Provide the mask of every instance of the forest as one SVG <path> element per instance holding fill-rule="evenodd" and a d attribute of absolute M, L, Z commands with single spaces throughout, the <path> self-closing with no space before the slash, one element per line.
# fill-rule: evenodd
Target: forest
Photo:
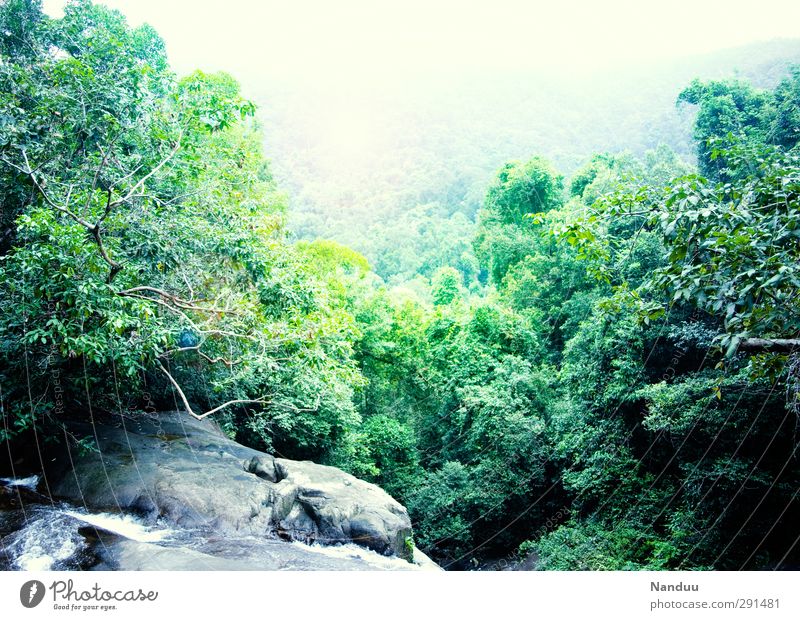
<path fill-rule="evenodd" d="M 542 570 L 770 569 L 800 567 L 800 460 L 797 431 L 800 401 L 800 69 L 784 64 L 770 87 L 742 79 L 686 80 L 670 102 L 687 112 L 683 152 L 666 145 L 599 152 L 572 166 L 535 152 L 507 162 L 473 186 L 427 195 L 408 177 L 414 208 L 373 221 L 370 258 L 340 242 L 316 219 L 299 234 L 290 225 L 302 219 L 274 177 L 256 107 L 231 75 L 198 71 L 179 77 L 170 67 L 162 38 L 148 25 L 132 27 L 120 13 L 86 0 L 72 0 L 58 19 L 44 14 L 40 0 L 4 0 L 0 12 L 0 441 L 33 454 L 38 442 L 68 442 L 91 452 L 94 438 L 64 432 L 65 420 L 102 417 L 105 412 L 183 411 L 188 416 L 213 418 L 235 441 L 276 455 L 332 465 L 377 484 L 409 509 L 416 546 L 447 569 L 493 568 L 530 558 Z M 402 231 L 422 221 L 426 230 L 411 243 Z"/>

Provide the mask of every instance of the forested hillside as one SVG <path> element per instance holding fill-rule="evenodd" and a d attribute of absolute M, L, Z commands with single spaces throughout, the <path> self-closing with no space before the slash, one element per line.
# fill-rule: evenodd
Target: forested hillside
<path fill-rule="evenodd" d="M 493 173 L 508 159 L 524 159 L 535 153 L 549 158 L 563 174 L 571 174 L 596 152 L 629 152 L 637 157 L 664 144 L 686 161 L 694 161 L 691 140 L 692 108 L 676 104 L 676 94 L 694 78 L 717 79 L 740 77 L 761 88 L 773 88 L 800 57 L 800 41 L 787 39 L 661 63 L 631 64 L 615 70 L 590 70 L 562 75 L 556 72 L 476 69 L 447 74 L 432 73 L 398 77 L 375 75 L 356 83 L 321 82 L 285 77 L 253 87 L 253 98 L 262 104 L 266 150 L 274 160 L 275 176 L 292 201 L 291 232 L 301 238 L 329 237 L 363 253 L 380 276 L 399 283 L 421 273 L 430 278 L 435 269 L 461 259 L 474 232 L 474 220 Z"/>
<path fill-rule="evenodd" d="M 66 432 L 65 421 L 172 410 L 215 419 L 232 439 L 277 455 L 335 465 L 382 487 L 410 509 L 416 545 L 450 569 L 527 559 L 541 569 L 763 569 L 799 565 L 800 475 L 797 432 L 800 323 L 800 70 L 788 68 L 798 43 L 767 45 L 744 66 L 749 79 L 709 79 L 709 72 L 727 74 L 727 56 L 715 56 L 699 78 L 685 69 L 630 78 L 640 96 L 613 97 L 636 89 L 603 76 L 565 90 L 537 77 L 523 84 L 502 76 L 468 86 L 491 91 L 476 105 L 463 88 L 432 84 L 426 92 L 433 121 L 375 118 L 383 136 L 354 178 L 336 179 L 336 153 L 328 170 L 316 169 L 314 126 L 276 128 L 268 96 L 260 103 L 268 120 L 267 161 L 255 108 L 228 74 L 174 75 L 157 32 L 87 0 L 72 0 L 61 19 L 46 17 L 38 0 L 6 0 L 0 7 L 0 384 L 1 440 L 36 457 L 38 442 L 60 441 L 95 450 L 94 438 Z M 273 178 L 272 165 L 282 168 L 285 189 Z M 440 135 L 426 134 L 441 114 Z M 499 130 L 495 107 L 508 110 Z M 602 98 L 587 95 L 602 81 Z"/>

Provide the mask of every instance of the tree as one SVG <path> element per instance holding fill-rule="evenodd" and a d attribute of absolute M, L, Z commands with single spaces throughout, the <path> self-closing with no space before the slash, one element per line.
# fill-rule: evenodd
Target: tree
<path fill-rule="evenodd" d="M 774 92 L 775 106 L 776 110 L 770 133 L 772 142 L 786 149 L 792 149 L 800 140 L 800 67 L 794 67 L 789 77 L 781 81 Z"/>
<path fill-rule="evenodd" d="M 499 284 L 511 266 L 531 253 L 531 240 L 536 224 L 529 216 L 558 208 L 562 204 L 563 180 L 543 158 L 535 157 L 527 162 L 511 162 L 501 168 L 487 192 L 484 205 L 479 214 L 479 226 L 474 243 L 475 252 L 482 266 L 488 270 L 494 283 Z"/>
<path fill-rule="evenodd" d="M 791 342 L 800 329 L 797 291 L 800 287 L 798 230 L 800 219 L 800 160 L 796 155 L 764 155 L 757 174 L 738 186 L 709 184 L 698 178 L 689 178 L 675 185 L 666 198 L 659 218 L 670 252 L 669 263 L 659 274 L 658 283 L 673 292 L 673 300 L 689 300 L 709 312 L 724 317 L 725 335 L 720 342 L 731 354 L 740 347 L 752 351 L 762 350 L 787 351 L 800 342 Z M 727 159 L 733 162 L 736 155 L 730 154 Z"/>
<path fill-rule="evenodd" d="M 696 80 L 679 95 L 678 102 L 696 105 L 698 109 L 694 125 L 694 130 L 700 174 L 715 180 L 730 180 L 734 178 L 742 178 L 756 170 L 746 165 L 747 160 L 758 160 L 758 151 L 768 144 L 791 150 L 800 137 L 800 121 L 797 117 L 800 74 L 796 68 L 773 91 L 759 90 L 742 81 L 715 81 L 703 82 Z M 756 149 L 745 158 L 739 157 L 729 162 L 725 155 L 729 152 L 746 150 L 750 144 Z"/>
<path fill-rule="evenodd" d="M 258 131 L 249 121 L 255 107 L 240 96 L 238 84 L 229 75 L 196 73 L 178 81 L 168 68 L 162 42 L 149 27 L 129 28 L 121 14 L 82 0 L 69 3 L 61 20 L 51 20 L 36 12 L 36 4 L 14 1 L 0 6 L 0 19 L 15 28 L 32 15 L 39 21 L 25 31 L 25 53 L 8 43 L 2 48 L 0 109 L 0 183 L 13 208 L 5 238 L 9 240 L 0 268 L 0 301 L 11 310 L 0 319 L 0 374 L 8 429 L 56 423 L 65 415 L 83 415 L 90 402 L 97 411 L 141 408 L 145 400 L 183 409 L 199 418 L 215 414 L 227 428 L 256 446 L 278 445 L 287 455 L 324 456 L 349 425 L 359 422 L 351 397 L 359 378 L 351 357 L 352 320 L 326 291 L 326 282 L 285 239 L 282 202 L 262 153 Z"/>
<path fill-rule="evenodd" d="M 432 279 L 432 290 L 433 300 L 435 305 L 448 305 L 463 296 L 463 291 L 461 286 L 462 276 L 455 268 L 449 267 L 445 267 L 437 270 Z"/>

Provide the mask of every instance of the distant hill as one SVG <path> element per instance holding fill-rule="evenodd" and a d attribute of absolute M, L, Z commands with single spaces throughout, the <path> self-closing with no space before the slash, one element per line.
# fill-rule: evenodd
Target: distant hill
<path fill-rule="evenodd" d="M 402 227 L 413 238 L 417 224 L 408 222 L 408 213 L 419 205 L 433 205 L 421 210 L 445 219 L 458 212 L 471 221 L 480 203 L 488 181 L 504 161 L 541 154 L 551 159 L 560 171 L 568 175 L 594 152 L 627 150 L 637 154 L 665 142 L 689 162 L 693 158 L 691 142 L 692 109 L 675 107 L 676 95 L 694 78 L 741 77 L 760 87 L 771 87 L 785 76 L 791 64 L 800 64 L 800 39 L 771 41 L 663 63 L 627 67 L 614 71 L 566 75 L 540 73 L 486 72 L 423 76 L 353 85 L 307 84 L 300 80 L 263 84 L 254 97 L 260 106 L 267 152 L 273 161 L 275 176 L 290 198 L 293 230 L 302 238 L 330 237 L 364 252 L 373 264 L 381 265 L 384 252 L 391 252 L 392 228 Z M 427 270 L 419 266 L 394 266 L 387 263 L 377 270 L 384 276 Z"/>

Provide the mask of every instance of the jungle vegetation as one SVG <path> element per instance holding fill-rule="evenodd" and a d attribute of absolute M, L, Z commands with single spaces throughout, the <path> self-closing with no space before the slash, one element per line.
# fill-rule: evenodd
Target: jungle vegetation
<path fill-rule="evenodd" d="M 61 422 L 70 417 L 169 409 L 212 418 L 241 443 L 283 455 L 337 465 L 384 488 L 410 509 L 418 546 L 451 569 L 533 554 L 542 569 L 750 569 L 797 565 L 800 475 L 797 447 L 800 309 L 800 69 L 786 71 L 771 89 L 734 79 L 691 81 L 673 98 L 691 114 L 690 154 L 662 146 L 642 152 L 598 152 L 565 175 L 541 154 L 508 162 L 489 177 L 476 209 L 461 209 L 440 196 L 401 217 L 440 214 L 410 248 L 390 223 L 380 232 L 404 253 L 431 258 L 413 268 L 384 266 L 380 273 L 405 274 L 389 283 L 361 253 L 326 238 L 297 240 L 287 225 L 289 207 L 265 157 L 255 108 L 231 75 L 197 72 L 179 78 L 170 68 L 162 40 L 149 26 L 130 27 L 122 15 L 86 0 L 72 0 L 61 19 L 46 17 L 38 0 L 5 0 L 0 7 L 0 435 L 3 442 L 78 441 L 91 450 L 90 439 L 63 436 Z"/>

